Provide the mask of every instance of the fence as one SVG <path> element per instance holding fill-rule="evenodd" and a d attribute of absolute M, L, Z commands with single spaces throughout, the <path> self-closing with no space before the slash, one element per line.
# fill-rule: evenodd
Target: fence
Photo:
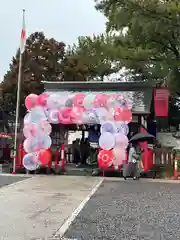
<path fill-rule="evenodd" d="M 47 164 L 48 169 L 53 169 L 55 170 L 59 168 L 59 167 L 63 170 L 64 170 L 66 162 L 65 155 L 65 151 L 64 144 L 61 144 L 61 146 L 56 148 L 54 154 L 52 150 L 53 149 L 49 149 L 49 150 L 51 153 L 51 161 Z M 21 144 L 20 144 L 18 149 L 18 153 L 17 156 L 11 156 L 16 159 L 16 169 L 23 169 L 23 158 L 26 153 L 25 153 L 23 149 L 23 145 Z M 17 172 L 12 172 L 15 173 Z"/>
<path fill-rule="evenodd" d="M 178 179 L 178 165 L 180 165 L 180 164 L 178 164 L 179 161 L 172 149 L 168 148 L 157 148 L 153 149 L 153 166 L 163 168 L 167 166 L 171 166 L 173 171 L 171 176 L 175 178 L 176 179 Z M 63 169 L 65 168 L 67 163 L 70 162 L 71 162 L 68 156 L 68 154 L 65 154 L 65 150 L 64 145 L 63 143 L 60 147 L 57 147 L 54 154 L 52 154 L 52 160 L 47 166 L 50 170 L 51 168 L 55 169 L 59 167 L 60 167 Z M 16 162 L 17 168 L 22 168 L 22 161 L 24 154 L 22 145 L 21 143 L 19 149 L 18 153 L 19 152 L 18 156 L 16 156 Z"/>
<path fill-rule="evenodd" d="M 153 149 L 153 164 L 156 165 L 169 165 L 174 164 L 174 156 L 172 148 L 157 148 Z"/>

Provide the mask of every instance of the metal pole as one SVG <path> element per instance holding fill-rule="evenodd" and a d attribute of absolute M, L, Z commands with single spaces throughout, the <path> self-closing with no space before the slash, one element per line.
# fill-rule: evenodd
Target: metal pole
<path fill-rule="evenodd" d="M 18 128 L 19 114 L 20 98 L 21 83 L 22 71 L 22 53 L 20 52 L 19 68 L 18 79 L 17 93 L 16 110 L 15 128 L 14 141 L 14 151 L 13 168 L 13 173 L 16 173 L 16 164 L 17 148 L 17 138 Z"/>
<path fill-rule="evenodd" d="M 16 174 L 16 164 L 17 148 L 17 139 L 18 129 L 19 115 L 20 99 L 21 84 L 22 72 L 22 59 L 23 53 L 21 47 L 23 46 L 20 46 L 20 55 L 19 64 L 18 81 L 17 92 L 16 109 L 16 113 L 15 126 L 14 143 L 14 152 L 13 156 L 14 154 L 13 163 L 13 171 L 12 173 Z M 25 16 L 25 11 L 23 8 L 23 26 L 22 26 L 24 30 L 25 18 L 24 20 Z M 22 41 L 22 39 L 20 40 Z M 20 43 L 22 44 L 22 42 Z"/>

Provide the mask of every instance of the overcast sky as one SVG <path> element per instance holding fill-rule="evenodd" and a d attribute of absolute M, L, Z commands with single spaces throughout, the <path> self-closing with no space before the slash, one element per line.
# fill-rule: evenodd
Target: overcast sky
<path fill-rule="evenodd" d="M 27 34 L 37 31 L 43 31 L 47 37 L 53 37 L 58 40 L 63 41 L 67 44 L 71 44 L 76 41 L 78 36 L 87 35 L 93 35 L 93 33 L 100 33 L 104 31 L 105 27 L 105 19 L 102 14 L 96 11 L 94 7 L 94 0 L 33 0 L 29 1 L 25 0 L 2 0 L 0 11 L 0 80 L 7 70 L 10 62 L 18 47 L 19 47 L 21 27 L 22 21 L 22 14 L 21 10 L 26 8 L 26 28 Z"/>

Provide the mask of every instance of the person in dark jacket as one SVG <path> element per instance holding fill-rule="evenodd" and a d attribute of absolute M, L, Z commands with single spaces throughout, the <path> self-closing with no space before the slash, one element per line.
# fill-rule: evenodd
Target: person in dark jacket
<path fill-rule="evenodd" d="M 87 137 L 84 141 L 82 138 L 80 145 L 81 159 L 81 163 L 82 165 L 86 165 L 86 161 L 89 155 L 90 146 L 89 145 Z"/>
<path fill-rule="evenodd" d="M 73 163 L 77 163 L 76 164 L 80 163 L 81 158 L 80 153 L 80 148 L 79 139 L 75 139 L 77 140 L 73 141 L 72 146 L 73 162 Z"/>

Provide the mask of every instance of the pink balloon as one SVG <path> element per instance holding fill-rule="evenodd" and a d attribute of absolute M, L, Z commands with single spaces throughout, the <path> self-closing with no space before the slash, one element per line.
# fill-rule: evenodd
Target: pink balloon
<path fill-rule="evenodd" d="M 83 93 L 78 93 L 78 95 L 77 93 L 73 99 L 73 102 L 76 107 L 80 107 L 83 106 L 83 102 L 86 95 Z"/>
<path fill-rule="evenodd" d="M 80 124 L 81 123 L 83 118 L 84 108 L 82 107 L 76 107 L 72 108 L 72 110 L 70 116 L 71 118 L 74 123 L 79 123 Z"/>
<path fill-rule="evenodd" d="M 119 147 L 115 147 L 113 150 L 115 158 L 114 157 L 113 163 L 115 166 L 119 166 L 123 164 L 123 162 L 126 158 L 126 150 L 125 152 L 124 148 Z"/>
<path fill-rule="evenodd" d="M 105 94 L 97 94 L 93 103 L 94 107 L 98 108 L 99 107 L 106 107 L 107 105 L 108 96 Z"/>
<path fill-rule="evenodd" d="M 39 105 L 45 107 L 46 107 L 48 95 L 47 93 L 43 93 L 39 95 L 37 99 L 38 106 Z"/>
<path fill-rule="evenodd" d="M 72 112 L 72 108 L 71 108 L 65 107 L 67 108 L 61 108 L 60 111 L 63 118 L 70 118 Z"/>
<path fill-rule="evenodd" d="M 129 140 L 128 140 L 127 136 L 126 136 L 122 133 L 118 133 L 114 135 L 116 144 L 115 143 L 116 147 L 118 147 L 126 149 L 128 145 Z"/>
<path fill-rule="evenodd" d="M 61 108 L 58 114 L 59 121 L 63 124 L 72 124 L 71 115 L 72 109 L 70 108 Z"/>
<path fill-rule="evenodd" d="M 36 94 L 30 94 L 26 97 L 25 101 L 25 105 L 28 110 L 30 110 L 37 105 L 37 101 L 38 97 Z"/>

